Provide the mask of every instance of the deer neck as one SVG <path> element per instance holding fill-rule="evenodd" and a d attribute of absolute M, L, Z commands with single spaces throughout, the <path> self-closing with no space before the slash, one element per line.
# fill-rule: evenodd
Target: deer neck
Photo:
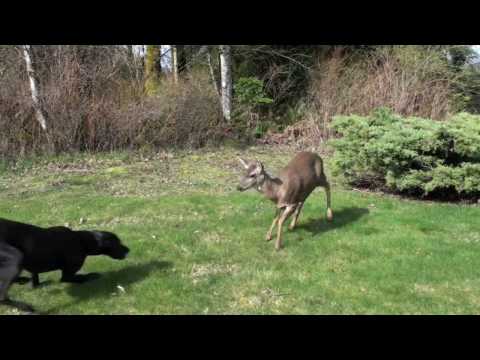
<path fill-rule="evenodd" d="M 282 183 L 280 179 L 272 177 L 266 173 L 264 175 L 264 179 L 261 183 L 257 188 L 258 191 L 262 193 L 269 199 L 273 201 L 277 201 L 280 188 Z"/>

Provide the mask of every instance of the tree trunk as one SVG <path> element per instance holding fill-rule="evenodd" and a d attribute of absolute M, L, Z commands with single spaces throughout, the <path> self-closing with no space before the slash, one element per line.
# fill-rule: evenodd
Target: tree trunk
<path fill-rule="evenodd" d="M 179 71 L 178 66 L 178 58 L 177 45 L 171 45 L 172 59 L 172 71 L 174 82 L 176 85 L 178 82 L 178 75 Z"/>
<path fill-rule="evenodd" d="M 220 87 L 218 81 L 216 74 L 215 76 L 215 71 L 213 66 L 211 57 L 210 48 L 206 53 L 211 79 L 213 83 L 215 90 L 219 96 L 220 98 L 221 96 Z"/>
<path fill-rule="evenodd" d="M 232 101 L 232 89 L 233 91 L 232 81 L 231 46 L 227 45 L 220 45 L 220 58 L 221 80 L 221 98 L 222 108 L 224 119 L 229 123 L 231 119 Z"/>
<path fill-rule="evenodd" d="M 188 70 L 187 65 L 188 67 L 188 62 L 187 60 L 188 56 L 187 51 L 187 47 L 184 45 L 176 45 L 177 56 L 177 60 L 178 72 L 179 74 L 183 72 Z"/>
<path fill-rule="evenodd" d="M 126 45 L 127 49 L 127 51 L 128 57 L 130 61 L 133 61 L 135 57 L 134 50 L 134 45 Z"/>
<path fill-rule="evenodd" d="M 160 45 L 147 45 L 145 61 L 145 88 L 147 95 L 152 95 L 156 93 L 158 89 L 160 83 L 161 73 L 161 49 Z"/>
<path fill-rule="evenodd" d="M 29 78 L 31 94 L 34 110 L 35 108 L 36 118 L 40 125 L 45 132 L 47 129 L 47 124 L 46 115 L 43 109 L 40 96 L 38 82 L 34 68 L 33 58 L 31 49 L 30 45 L 23 45 L 22 48 L 24 57 L 26 64 L 27 73 Z"/>
<path fill-rule="evenodd" d="M 143 53 L 142 48 L 143 50 L 143 45 L 131 45 L 132 59 L 132 64 L 134 69 L 135 77 L 136 81 L 140 81 L 142 69 L 144 69 L 144 60 Z"/>

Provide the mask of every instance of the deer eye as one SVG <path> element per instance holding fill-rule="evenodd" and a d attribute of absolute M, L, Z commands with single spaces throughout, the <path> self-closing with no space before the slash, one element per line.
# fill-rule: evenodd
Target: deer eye
<path fill-rule="evenodd" d="M 255 176 L 255 174 L 250 174 L 249 176 L 250 178 L 254 178 Z"/>

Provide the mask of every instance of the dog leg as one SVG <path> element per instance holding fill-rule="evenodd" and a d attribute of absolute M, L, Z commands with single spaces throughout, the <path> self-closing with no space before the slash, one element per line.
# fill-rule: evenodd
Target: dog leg
<path fill-rule="evenodd" d="M 32 287 L 35 288 L 39 286 L 40 284 L 39 278 L 39 274 L 37 273 L 32 273 Z"/>
<path fill-rule="evenodd" d="M 82 267 L 86 257 L 79 257 L 77 258 L 72 258 L 67 260 L 67 266 L 62 269 L 62 273 L 61 282 L 76 283 L 82 283 L 89 280 L 85 278 L 85 275 L 78 275 L 76 274 Z"/>
<path fill-rule="evenodd" d="M 22 311 L 30 312 L 34 311 L 33 307 L 25 303 L 19 301 L 15 301 L 8 298 L 8 291 L 13 281 L 17 279 L 22 270 L 21 265 L 23 257 L 22 253 L 15 248 L 9 245 L 0 243 L 0 304 L 17 308 Z"/>

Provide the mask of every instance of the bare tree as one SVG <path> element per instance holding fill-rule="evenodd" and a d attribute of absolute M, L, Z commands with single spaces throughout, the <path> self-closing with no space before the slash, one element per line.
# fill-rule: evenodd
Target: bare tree
<path fill-rule="evenodd" d="M 178 75 L 179 71 L 178 66 L 178 56 L 177 45 L 171 45 L 172 55 L 172 71 L 173 75 L 174 83 L 178 83 Z"/>
<path fill-rule="evenodd" d="M 232 100 L 233 84 L 232 86 L 231 55 L 231 45 L 220 45 L 220 55 L 221 89 L 221 99 L 223 115 L 225 119 L 229 122 L 231 120 Z"/>
<path fill-rule="evenodd" d="M 212 62 L 212 58 L 210 49 L 209 48 L 206 52 L 206 56 L 209 69 L 211 78 L 215 89 L 220 98 L 221 97 L 221 93 L 220 88 L 217 77 L 215 73 L 215 70 Z"/>
<path fill-rule="evenodd" d="M 23 54 L 26 64 L 27 74 L 29 78 L 31 93 L 32 100 L 36 115 L 36 118 L 40 125 L 45 132 L 47 129 L 47 124 L 46 115 L 43 109 L 40 95 L 38 82 L 35 71 L 33 59 L 32 49 L 30 45 L 22 45 Z"/>

